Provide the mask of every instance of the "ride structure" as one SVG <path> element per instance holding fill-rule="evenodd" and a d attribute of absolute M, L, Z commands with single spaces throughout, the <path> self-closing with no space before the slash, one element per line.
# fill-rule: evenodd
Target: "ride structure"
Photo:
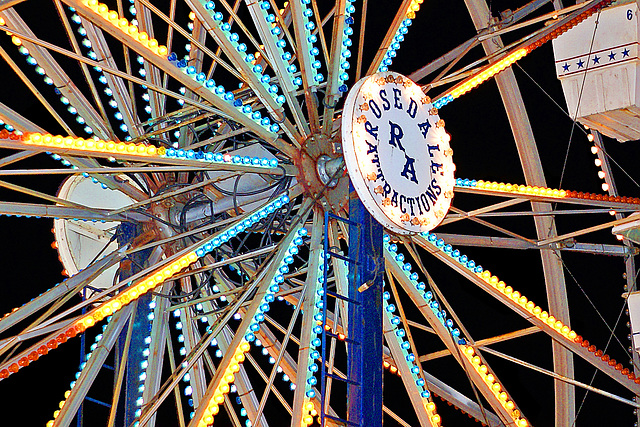
<path fill-rule="evenodd" d="M 640 387 L 637 353 L 608 345 L 621 334 L 601 312 L 620 305 L 619 292 L 611 291 L 593 303 L 608 329 L 598 334 L 576 301 L 569 317 L 568 277 L 589 297 L 572 258 L 598 256 L 590 274 L 598 276 L 624 264 L 626 291 L 635 291 L 635 245 L 625 230 L 618 242 L 602 230 L 634 223 L 640 199 L 619 194 L 608 163 L 613 160 L 598 131 L 585 132 L 601 169 L 604 194 L 594 194 L 581 175 L 582 192 L 548 187 L 539 152 L 549 151 L 549 144 L 537 143 L 513 68 L 563 40 L 590 29 L 591 22 L 630 7 L 637 22 L 635 3 L 607 8 L 612 1 L 594 0 L 563 8 L 560 1 L 533 0 L 495 16 L 483 0 L 465 0 L 471 23 L 466 41 L 446 31 L 432 29 L 421 17 L 428 2 L 405 0 L 393 8 L 385 2 L 339 0 L 325 4 L 311 0 L 131 1 L 57 0 L 41 8 L 16 0 L 0 2 L 0 56 L 43 114 L 24 112 L 15 99 L 1 99 L 1 185 L 7 192 L 0 210 L 24 234 L 29 222 L 54 220 L 55 245 L 68 278 L 53 287 L 36 290 L 0 319 L 0 387 L 20 387 L 57 369 L 48 361 L 81 347 L 80 368 L 43 424 L 49 427 L 76 425 L 155 426 L 381 425 L 428 426 L 471 423 L 517 427 L 598 423 L 604 416 L 632 424 Z M 508 136 L 499 135 L 496 113 L 492 143 L 476 144 L 481 132 L 463 112 L 465 102 L 495 84 L 506 112 Z M 599 403 L 590 409 L 576 403 L 584 389 Z M 510 173 L 515 160 L 506 158 L 514 140 L 521 169 Z M 578 120 L 568 97 L 572 137 Z M 433 42 L 424 57 L 424 35 L 428 30 Z M 594 367 L 604 384 L 588 382 Z M 484 53 L 465 62 L 481 45 Z M 454 8 L 450 19 L 463 18 Z"/>

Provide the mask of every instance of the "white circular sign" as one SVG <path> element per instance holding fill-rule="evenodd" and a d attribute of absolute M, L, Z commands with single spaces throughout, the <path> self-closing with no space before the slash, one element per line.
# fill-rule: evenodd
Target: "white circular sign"
<path fill-rule="evenodd" d="M 433 108 L 431 101 L 413 81 L 397 73 L 384 71 L 365 78 L 356 83 L 349 93 L 345 102 L 342 120 L 343 153 L 351 180 L 362 202 L 375 219 L 388 229 L 401 234 L 417 233 L 432 230 L 442 221 L 450 206 L 453 195 L 455 165 L 452 159 L 452 150 L 449 145 L 450 137 L 444 130 L 444 121 L 439 118 L 437 109 Z"/>

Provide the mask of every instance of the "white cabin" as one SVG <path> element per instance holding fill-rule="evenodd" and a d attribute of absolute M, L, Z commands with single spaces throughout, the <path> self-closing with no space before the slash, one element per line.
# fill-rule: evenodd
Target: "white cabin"
<path fill-rule="evenodd" d="M 570 116 L 581 123 L 621 142 L 640 139 L 640 109 L 638 45 L 640 34 L 640 27 L 638 19 L 638 6 L 636 2 L 626 2 L 605 9 L 600 13 L 592 16 L 553 41 L 556 71 L 557 75 L 561 82 Z"/>

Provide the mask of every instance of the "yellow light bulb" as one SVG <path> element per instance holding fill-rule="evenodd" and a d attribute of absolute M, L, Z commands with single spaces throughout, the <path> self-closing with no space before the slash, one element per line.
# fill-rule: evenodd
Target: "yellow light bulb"
<path fill-rule="evenodd" d="M 562 322 L 560 321 L 556 321 L 554 325 L 553 324 L 554 329 L 558 330 L 562 330 L 563 326 L 564 326 Z"/>

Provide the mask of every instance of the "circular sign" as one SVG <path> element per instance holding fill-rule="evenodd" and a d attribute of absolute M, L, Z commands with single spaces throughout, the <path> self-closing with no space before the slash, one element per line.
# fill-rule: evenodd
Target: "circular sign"
<path fill-rule="evenodd" d="M 450 206 L 453 195 L 455 165 L 452 159 L 452 150 L 449 145 L 450 137 L 444 130 L 444 121 L 439 118 L 437 109 L 433 108 L 431 101 L 413 81 L 397 73 L 384 71 L 365 78 L 356 83 L 349 93 L 345 102 L 342 121 L 343 154 L 352 183 L 364 205 L 374 218 L 387 228 L 402 235 L 432 230 L 442 221 Z"/>

